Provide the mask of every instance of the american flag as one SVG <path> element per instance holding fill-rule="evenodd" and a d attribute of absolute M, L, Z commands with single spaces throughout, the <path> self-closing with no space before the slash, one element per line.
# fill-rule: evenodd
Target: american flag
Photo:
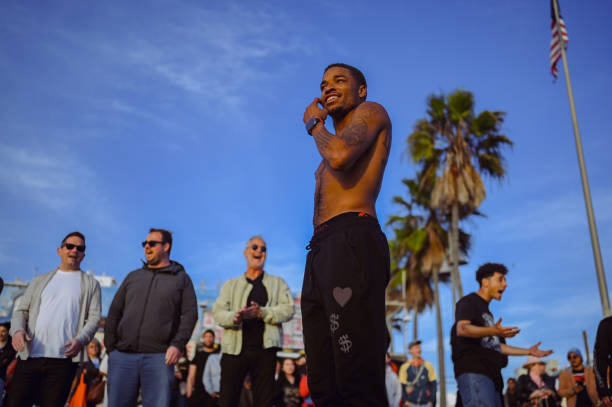
<path fill-rule="evenodd" d="M 551 72 L 554 77 L 557 78 L 558 72 L 556 65 L 558 61 L 561 57 L 561 48 L 560 44 L 561 42 L 558 27 L 555 16 L 553 2 L 558 0 L 551 0 L 551 8 L 552 28 L 551 26 L 552 37 L 550 45 L 550 56 Z M 568 37 L 563 19 L 562 18 L 560 10 L 558 3 L 557 4 L 557 9 L 559 12 L 559 23 L 561 28 L 561 32 L 562 40 L 565 49 L 567 49 Z"/>

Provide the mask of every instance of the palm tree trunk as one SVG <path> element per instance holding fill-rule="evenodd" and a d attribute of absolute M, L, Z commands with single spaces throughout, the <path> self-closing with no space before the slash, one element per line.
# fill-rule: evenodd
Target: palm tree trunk
<path fill-rule="evenodd" d="M 417 341 L 418 339 L 418 312 L 416 306 L 413 312 L 414 313 L 413 318 L 413 341 Z"/>
<path fill-rule="evenodd" d="M 451 256 L 452 268 L 451 275 L 453 295 L 453 311 L 457 300 L 461 298 L 463 297 L 462 285 L 459 272 L 459 229 L 458 224 L 459 212 L 458 203 L 454 203 L 451 212 L 452 223 L 451 232 Z M 455 289 L 457 294 L 458 298 L 455 297 Z"/>
<path fill-rule="evenodd" d="M 439 271 L 436 267 L 433 274 L 435 294 L 436 319 L 437 325 L 438 358 L 438 374 L 440 386 L 439 385 L 440 393 L 440 407 L 446 407 L 446 388 L 445 375 L 444 352 L 444 347 L 441 312 L 439 294 Z"/>

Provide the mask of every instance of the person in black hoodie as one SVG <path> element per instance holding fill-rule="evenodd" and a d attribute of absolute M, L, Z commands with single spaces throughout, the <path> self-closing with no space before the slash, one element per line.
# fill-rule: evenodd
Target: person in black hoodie
<path fill-rule="evenodd" d="M 141 268 L 133 271 L 125 278 L 114 297 L 109 310 L 105 328 L 105 345 L 109 353 L 108 390 L 108 404 L 114 407 L 131 406 L 135 404 L 139 386 L 141 387 L 144 407 L 162 406 L 167 407 L 170 402 L 172 385 L 174 377 L 174 366 L 181 356 L 181 351 L 189 340 L 197 319 L 197 301 L 192 282 L 182 265 L 170 259 L 172 236 L 168 230 L 152 228 L 143 244 L 146 261 Z"/>
<path fill-rule="evenodd" d="M 608 317 L 599 322 L 594 349 L 594 371 L 596 379 L 597 391 L 601 400 L 603 405 L 607 407 L 612 407 L 612 387 L 610 386 L 609 373 L 612 369 L 612 317 Z"/>

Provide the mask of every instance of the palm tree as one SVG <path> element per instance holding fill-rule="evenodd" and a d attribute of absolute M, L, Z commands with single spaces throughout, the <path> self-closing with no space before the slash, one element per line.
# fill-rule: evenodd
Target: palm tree
<path fill-rule="evenodd" d="M 413 253 L 419 253 L 422 249 L 426 234 L 423 228 L 425 219 L 420 215 L 415 213 L 413 209 L 420 205 L 419 200 L 427 198 L 418 190 L 417 183 L 413 180 L 403 178 L 402 182 L 408 189 L 409 202 L 401 196 L 393 196 L 393 202 L 401 206 L 401 214 L 393 215 L 388 218 L 387 226 L 393 226 L 394 238 L 389 241 L 391 261 L 391 279 L 387 289 L 388 298 L 397 304 L 402 302 L 404 310 L 413 312 L 413 340 L 418 340 L 418 314 L 433 306 L 434 296 L 431 286 L 431 278 L 413 265 Z"/>
<path fill-rule="evenodd" d="M 435 305 L 437 334 L 441 401 L 441 406 L 445 407 L 446 400 L 443 334 L 440 302 L 439 281 L 447 281 L 445 276 L 439 274 L 448 248 L 448 232 L 443 225 L 449 222 L 441 222 L 439 218 L 439 210 L 431 208 L 431 189 L 434 184 L 423 182 L 421 173 L 417 173 L 417 180 L 403 179 L 402 183 L 408 188 L 409 202 L 400 196 L 394 196 L 393 201 L 401 206 L 404 214 L 392 215 L 386 224 L 393 226 L 394 236 L 390 243 L 392 279 L 389 285 L 389 291 L 392 298 L 400 298 L 401 290 L 399 275 L 403 272 L 407 274 L 407 284 L 404 308 L 414 311 L 414 340 L 418 339 L 416 331 L 417 315 L 426 308 Z M 470 245 L 470 236 L 459 229 L 459 250 L 466 255 Z"/>
<path fill-rule="evenodd" d="M 459 220 L 473 214 L 478 214 L 477 209 L 487 194 L 480 173 L 500 180 L 506 173 L 501 148 L 514 145 L 501 131 L 505 113 L 500 111 L 483 111 L 476 116 L 474 109 L 474 99 L 471 92 L 459 89 L 448 95 L 431 95 L 427 101 L 427 110 L 428 118 L 417 121 L 413 131 L 408 138 L 408 151 L 415 163 L 421 164 L 419 186 L 420 190 L 431 191 L 430 200 L 431 208 L 440 210 L 443 218 L 450 221 L 449 245 L 451 254 L 453 303 L 455 303 L 455 292 L 461 299 L 463 292 L 458 268 L 460 234 L 458 225 Z"/>
<path fill-rule="evenodd" d="M 406 310 L 413 310 L 415 316 L 414 325 L 415 329 L 414 338 L 417 339 L 416 326 L 416 316 L 426 308 L 435 303 L 437 326 L 439 374 L 440 382 L 441 406 L 446 407 L 446 399 L 444 353 L 442 323 L 439 288 L 439 271 L 445 256 L 446 232 L 438 220 L 437 211 L 431 208 L 429 203 L 430 195 L 419 188 L 419 182 L 408 179 L 401 180 L 409 188 L 410 203 L 399 196 L 394 196 L 394 202 L 403 206 L 408 213 L 404 215 L 392 215 L 386 224 L 394 226 L 395 239 L 391 241 L 390 247 L 392 262 L 392 271 L 395 275 L 390 285 L 392 290 L 397 285 L 397 274 L 404 271 L 408 274 L 405 301 Z M 430 285 L 433 278 L 434 288 L 433 293 Z M 417 214 L 417 210 L 423 211 L 425 215 Z"/>

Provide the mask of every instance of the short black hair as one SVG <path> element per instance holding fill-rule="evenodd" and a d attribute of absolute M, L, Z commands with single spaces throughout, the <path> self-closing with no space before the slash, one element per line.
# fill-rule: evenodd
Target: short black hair
<path fill-rule="evenodd" d="M 150 228 L 149 233 L 158 232 L 162 235 L 162 241 L 165 243 L 169 243 L 169 251 L 168 253 L 170 254 L 172 247 L 172 232 L 169 231 L 164 229 L 158 228 Z"/>
<path fill-rule="evenodd" d="M 486 278 L 493 276 L 496 272 L 505 275 L 509 272 L 505 265 L 498 263 L 486 263 L 481 265 L 476 272 L 476 279 L 481 287 L 482 285 L 482 280 Z"/>
<path fill-rule="evenodd" d="M 203 336 L 208 333 L 210 333 L 214 336 L 212 337 L 215 337 L 215 332 L 211 329 L 207 329 L 207 331 L 206 329 L 202 335 Z"/>
<path fill-rule="evenodd" d="M 363 73 L 357 68 L 353 66 L 347 64 L 341 63 L 334 63 L 329 65 L 325 68 L 324 73 L 328 70 L 333 67 L 338 67 L 343 68 L 349 70 L 359 86 L 364 85 L 367 90 L 367 85 L 365 77 Z"/>
<path fill-rule="evenodd" d="M 81 232 L 75 231 L 68 234 L 62 239 L 61 244 L 62 246 L 66 242 L 68 238 L 74 236 L 78 237 L 83 240 L 84 244 L 85 242 L 85 237 Z"/>

